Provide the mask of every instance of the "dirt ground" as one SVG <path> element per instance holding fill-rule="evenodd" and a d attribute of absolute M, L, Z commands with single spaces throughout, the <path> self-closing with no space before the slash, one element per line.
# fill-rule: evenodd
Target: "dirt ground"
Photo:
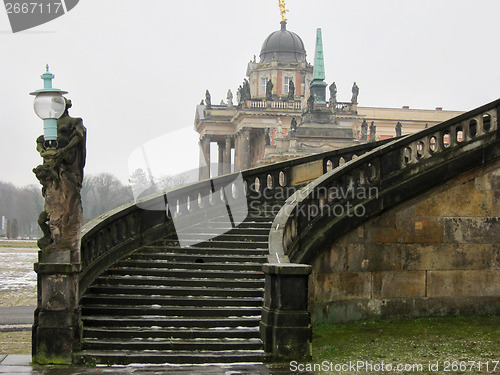
<path fill-rule="evenodd" d="M 31 330 L 28 331 L 1 332 L 0 333 L 0 354 L 31 354 Z"/>

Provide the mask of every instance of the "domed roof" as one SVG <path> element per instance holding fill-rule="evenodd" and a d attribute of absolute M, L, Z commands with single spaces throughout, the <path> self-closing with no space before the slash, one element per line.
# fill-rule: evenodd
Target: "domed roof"
<path fill-rule="evenodd" d="M 290 31 L 286 30 L 286 21 L 281 21 L 281 30 L 271 33 L 265 40 L 262 46 L 260 54 L 260 63 L 270 62 L 274 59 L 281 62 L 300 62 L 305 61 L 306 53 L 303 41 L 301 39 L 298 35 Z"/>

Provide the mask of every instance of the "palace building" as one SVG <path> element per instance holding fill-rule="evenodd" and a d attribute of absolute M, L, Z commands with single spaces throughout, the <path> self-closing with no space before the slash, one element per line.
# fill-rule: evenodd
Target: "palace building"
<path fill-rule="evenodd" d="M 359 89 L 355 81 L 352 90 L 352 96 L 350 102 L 338 102 L 335 83 L 326 84 L 323 54 L 323 45 L 321 29 L 317 29 L 314 65 L 307 61 L 305 46 L 300 36 L 288 29 L 284 16 L 279 30 L 273 32 L 263 41 L 258 62 L 256 56 L 247 64 L 246 77 L 234 95 L 230 89 L 227 94 L 227 101 L 218 105 L 212 104 L 209 89 L 205 95 L 205 99 L 196 109 L 194 126 L 200 137 L 200 180 L 231 172 L 233 164 L 236 171 L 320 152 L 337 149 L 375 140 L 413 133 L 461 114 L 457 111 L 443 111 L 440 107 L 433 110 L 419 110 L 407 108 L 378 108 L 358 105 Z M 215 144 L 218 148 L 218 160 L 210 160 L 211 148 Z M 215 171 L 205 166 L 212 164 L 218 164 Z"/>

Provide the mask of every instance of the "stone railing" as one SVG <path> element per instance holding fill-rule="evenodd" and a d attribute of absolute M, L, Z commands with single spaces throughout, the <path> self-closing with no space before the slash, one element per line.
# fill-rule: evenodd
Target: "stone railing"
<path fill-rule="evenodd" d="M 298 111 L 302 110 L 302 104 L 300 100 L 298 101 L 290 100 L 292 101 L 278 101 L 256 100 L 246 100 L 243 107 L 253 109 L 255 108 L 260 109 L 264 108 L 279 109 Z"/>
<path fill-rule="evenodd" d="M 285 263 L 289 261 L 297 263 L 311 263 L 323 245 L 330 244 L 341 236 L 368 219 L 453 177 L 500 155 L 499 142 L 498 113 L 499 100 L 422 131 L 390 142 L 346 163 L 338 157 L 328 158 L 326 164 L 331 170 L 289 197 L 274 220 L 269 239 L 270 258 L 275 259 L 275 263 Z"/>
<path fill-rule="evenodd" d="M 350 102 L 336 102 L 335 105 L 335 113 L 344 114 L 356 114 L 357 112 L 356 105 Z"/>

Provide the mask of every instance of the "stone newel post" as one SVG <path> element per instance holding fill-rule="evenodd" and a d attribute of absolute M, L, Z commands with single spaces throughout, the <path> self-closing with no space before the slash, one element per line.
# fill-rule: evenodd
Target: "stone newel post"
<path fill-rule="evenodd" d="M 298 360 L 310 357 L 311 351 L 312 329 L 310 323 L 310 315 L 307 310 L 308 288 L 308 277 L 312 270 L 311 265 L 289 263 L 281 264 L 263 264 L 263 270 L 265 274 L 265 292 L 260 325 L 260 334 L 264 344 L 264 350 L 272 355 L 274 359 L 289 359 Z"/>
<path fill-rule="evenodd" d="M 78 304 L 78 281 L 81 268 L 80 255 L 80 230 L 82 214 L 82 208 L 80 192 L 82 184 L 86 144 L 86 131 L 81 118 L 70 117 L 68 111 L 72 102 L 66 99 L 66 110 L 57 122 L 57 144 L 49 148 L 41 135 L 37 140 L 37 148 L 44 162 L 33 170 L 42 186 L 42 194 L 45 199 L 44 210 L 41 214 L 38 221 L 44 235 L 38 242 L 40 250 L 35 269 L 37 273 L 37 305 L 33 329 L 32 349 L 33 361 L 42 364 L 71 364 L 73 351 L 80 341 L 80 312 Z"/>

